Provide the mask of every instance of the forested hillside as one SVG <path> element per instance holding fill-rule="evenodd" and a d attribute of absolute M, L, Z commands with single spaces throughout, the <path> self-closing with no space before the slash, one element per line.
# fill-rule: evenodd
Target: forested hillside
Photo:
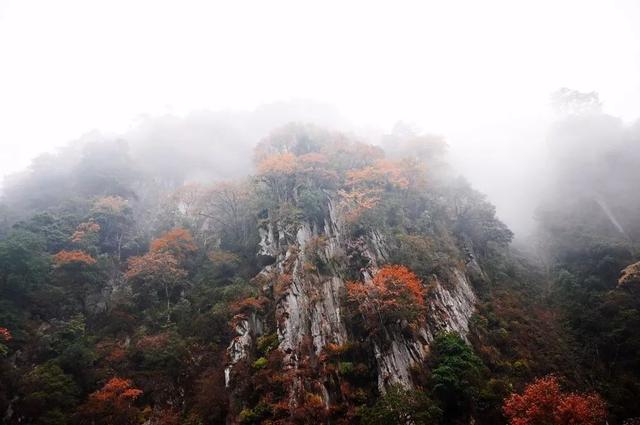
<path fill-rule="evenodd" d="M 537 212 L 539 229 L 521 250 L 512 245 L 513 234 L 496 216 L 494 206 L 446 164 L 446 144 L 435 136 L 397 135 L 387 137 L 381 147 L 345 134 L 310 125 L 290 124 L 266 134 L 253 151 L 253 172 L 212 170 L 225 158 L 153 158 L 148 145 L 99 138 L 77 143 L 53 155 L 36 160 L 27 171 L 6 181 L 0 206 L 0 416 L 6 424 L 501 424 L 569 424 L 638 423 L 640 382 L 640 300 L 639 201 L 635 185 L 640 179 L 640 131 L 601 113 L 570 116 L 555 126 L 549 140 L 557 154 L 549 170 L 550 189 Z"/>

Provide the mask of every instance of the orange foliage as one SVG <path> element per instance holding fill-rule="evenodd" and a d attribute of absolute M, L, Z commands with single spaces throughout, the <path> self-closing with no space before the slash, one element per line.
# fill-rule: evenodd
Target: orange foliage
<path fill-rule="evenodd" d="M 94 202 L 93 207 L 93 211 L 98 212 L 109 213 L 114 214 L 118 214 L 124 211 L 128 204 L 127 200 L 121 197 L 117 196 L 108 196 L 100 198 Z"/>
<path fill-rule="evenodd" d="M 640 262 L 638 262 L 628 266 L 622 271 L 621 276 L 618 281 L 618 284 L 621 285 L 640 284 Z"/>
<path fill-rule="evenodd" d="M 12 339 L 12 335 L 8 329 L 3 327 L 0 327 L 0 339 L 2 339 L 6 342 L 10 341 Z"/>
<path fill-rule="evenodd" d="M 76 229 L 71 238 L 71 242 L 77 243 L 81 242 L 86 238 L 92 235 L 99 233 L 101 228 L 99 224 L 92 221 L 88 221 L 90 222 L 85 222 L 78 225 Z"/>
<path fill-rule="evenodd" d="M 115 377 L 107 382 L 101 389 L 90 394 L 88 401 L 81 407 L 80 412 L 81 416 L 87 419 L 88 423 L 101 424 L 121 424 L 126 425 L 136 423 L 139 412 L 139 410 L 132 405 L 144 392 L 140 389 L 134 388 L 131 380 Z"/>
<path fill-rule="evenodd" d="M 382 198 L 384 191 L 390 188 L 401 189 L 408 189 L 410 184 L 417 180 L 414 169 L 408 163 L 379 159 L 372 164 L 346 172 L 346 183 L 348 190 L 339 191 L 342 206 L 345 210 L 345 215 L 348 222 L 355 222 L 367 210 L 374 208 Z"/>
<path fill-rule="evenodd" d="M 265 175 L 272 174 L 279 174 L 290 175 L 295 173 L 297 169 L 296 160 L 296 156 L 291 153 L 286 152 L 284 153 L 280 153 L 267 156 L 258 164 L 258 172 Z"/>
<path fill-rule="evenodd" d="M 190 232 L 186 229 L 182 228 L 175 228 L 170 230 L 151 242 L 150 248 L 150 252 L 155 253 L 160 253 L 167 252 L 182 258 L 187 253 L 196 251 L 197 247 Z"/>
<path fill-rule="evenodd" d="M 246 298 L 235 302 L 230 305 L 230 311 L 235 314 L 238 314 L 248 312 L 262 311 L 266 306 L 269 302 L 267 298 L 261 297 L 254 298 L 253 297 L 249 298 Z"/>
<path fill-rule="evenodd" d="M 138 279 L 159 280 L 163 281 L 168 280 L 176 280 L 184 277 L 188 274 L 185 270 L 179 267 L 178 260 L 171 254 L 163 252 L 150 252 L 142 256 L 130 258 L 128 262 L 128 268 L 125 274 L 126 279 Z"/>
<path fill-rule="evenodd" d="M 415 321 L 418 315 L 424 308 L 424 299 L 425 291 L 421 281 L 414 273 L 404 266 L 396 265 L 382 267 L 374 277 L 370 283 L 354 282 L 347 283 L 347 290 L 349 299 L 357 303 L 360 311 L 370 323 L 375 322 L 379 316 L 390 316 L 396 318 L 406 319 L 411 322 Z"/>
<path fill-rule="evenodd" d="M 90 400 L 103 401 L 111 401 L 117 403 L 129 403 L 139 397 L 143 393 L 140 389 L 132 388 L 132 380 L 117 377 L 114 377 L 107 382 L 103 387 L 103 388 L 95 392 L 90 395 Z"/>
<path fill-rule="evenodd" d="M 347 185 L 355 187 L 365 187 L 384 188 L 387 184 L 400 189 L 405 189 L 409 186 L 409 181 L 402 163 L 383 159 L 379 159 L 374 164 L 355 170 L 347 172 Z"/>
<path fill-rule="evenodd" d="M 341 190 L 338 192 L 341 198 L 341 205 L 345 211 L 345 217 L 348 222 L 352 223 L 357 221 L 365 211 L 369 210 L 375 207 L 381 199 L 380 191 L 376 189 L 354 189 L 348 192 Z"/>
<path fill-rule="evenodd" d="M 596 394 L 588 394 L 562 393 L 558 380 L 555 376 L 548 376 L 536 380 L 531 384 L 527 386 L 522 394 L 513 394 L 504 402 L 503 410 L 511 425 L 536 425 L 540 424 L 563 425 L 602 425 L 606 419 L 606 407 L 600 396 Z"/>
<path fill-rule="evenodd" d="M 53 256 L 53 260 L 56 267 L 59 267 L 72 264 L 83 265 L 92 265 L 96 263 L 96 260 L 88 254 L 82 251 L 78 250 L 74 250 L 70 251 L 62 250 Z"/>

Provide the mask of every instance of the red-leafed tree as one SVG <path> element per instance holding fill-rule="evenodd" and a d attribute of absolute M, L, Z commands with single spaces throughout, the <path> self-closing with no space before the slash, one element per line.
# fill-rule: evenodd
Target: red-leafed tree
<path fill-rule="evenodd" d="M 8 348 L 4 343 L 8 342 L 12 339 L 12 335 L 10 331 L 6 328 L 2 327 L 0 327 L 0 357 L 6 355 L 8 352 Z"/>
<path fill-rule="evenodd" d="M 6 342 L 10 341 L 12 338 L 12 336 L 10 332 L 7 328 L 1 327 L 0 328 L 0 340 L 2 340 Z"/>
<path fill-rule="evenodd" d="M 425 292 L 423 285 L 419 278 L 405 266 L 395 265 L 383 266 L 376 274 L 370 282 L 347 282 L 347 290 L 349 299 L 357 304 L 359 310 L 365 318 L 369 326 L 373 328 L 377 323 L 404 319 L 415 324 L 424 308 L 425 302 L 424 298 Z"/>
<path fill-rule="evenodd" d="M 79 409 L 80 422 L 95 425 L 126 425 L 139 423 L 140 415 L 140 409 L 136 407 L 134 403 L 143 393 L 143 391 L 134 387 L 131 380 L 115 377 L 107 382 L 101 389 L 92 393 L 86 403 Z"/>
<path fill-rule="evenodd" d="M 561 388 L 557 377 L 551 375 L 536 380 L 527 386 L 522 394 L 513 394 L 505 400 L 503 407 L 504 414 L 508 419 L 510 425 L 603 425 L 606 420 L 606 406 L 600 396 L 594 393 L 588 394 L 564 393 Z"/>

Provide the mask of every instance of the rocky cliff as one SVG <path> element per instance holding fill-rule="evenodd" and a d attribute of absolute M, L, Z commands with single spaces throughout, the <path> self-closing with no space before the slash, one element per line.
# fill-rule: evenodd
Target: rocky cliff
<path fill-rule="evenodd" d="M 257 281 L 264 282 L 261 290 L 272 306 L 266 315 L 254 312 L 242 313 L 234 321 L 237 335 L 228 346 L 228 364 L 225 371 L 226 385 L 232 389 L 238 383 L 234 381 L 234 367 L 242 360 L 252 360 L 257 357 L 256 348 L 258 338 L 275 331 L 277 335 L 277 348 L 283 355 L 283 366 L 286 371 L 308 366 L 310 357 L 318 359 L 328 347 L 343 346 L 362 338 L 354 334 L 345 310 L 344 293 L 349 268 L 358 267 L 357 272 L 366 283 L 375 275 L 380 265 L 389 262 L 389 247 L 383 235 L 375 230 L 357 237 L 347 236 L 343 219 L 334 201 L 329 200 L 326 216 L 321 224 L 304 221 L 295 226 L 285 226 L 278 222 L 269 221 L 260 228 L 259 255 L 270 257 L 273 263 L 263 268 Z M 379 391 L 383 393 L 389 385 L 398 383 L 407 387 L 412 386 L 411 368 L 424 361 L 429 351 L 429 345 L 439 331 L 455 331 L 463 335 L 467 333 L 476 298 L 470 284 L 465 266 L 461 264 L 449 270 L 447 282 L 435 277 L 429 286 L 426 317 L 419 327 L 413 328 L 402 321 L 385 325 L 375 337 L 367 338 L 365 343 L 370 353 Z M 340 395 L 332 394 L 338 387 L 325 380 L 320 392 L 326 407 Z M 296 390 L 303 382 L 293 382 L 290 389 L 294 401 Z M 323 368 L 321 362 L 312 362 L 316 369 Z M 270 322 L 276 329 L 270 329 Z"/>

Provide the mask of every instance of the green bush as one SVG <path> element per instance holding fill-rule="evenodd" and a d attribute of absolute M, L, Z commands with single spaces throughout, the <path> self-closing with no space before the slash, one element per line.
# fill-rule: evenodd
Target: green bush
<path fill-rule="evenodd" d="M 252 365 L 254 369 L 260 369 L 264 368 L 268 364 L 268 360 L 264 357 L 260 357 Z"/>

